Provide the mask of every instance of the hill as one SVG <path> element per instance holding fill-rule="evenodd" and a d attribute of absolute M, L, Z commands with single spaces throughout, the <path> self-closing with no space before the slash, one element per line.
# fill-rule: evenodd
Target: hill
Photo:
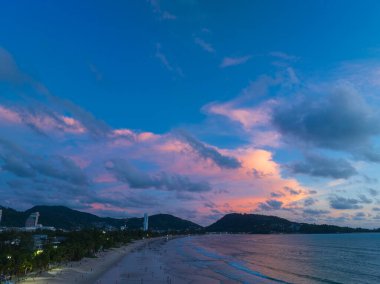
<path fill-rule="evenodd" d="M 189 231 L 200 230 L 203 228 L 197 224 L 190 221 L 179 218 L 172 215 L 166 214 L 156 214 L 158 215 L 153 215 L 149 217 L 149 228 L 153 230 L 162 231 L 172 230 L 179 231 Z M 126 225 L 128 229 L 136 229 L 141 228 L 143 222 L 143 218 L 131 218 L 126 220 Z"/>
<path fill-rule="evenodd" d="M 52 226 L 57 228 L 70 230 L 84 228 L 93 228 L 114 227 L 119 228 L 125 225 L 130 229 L 141 229 L 143 224 L 143 218 L 116 219 L 118 218 L 101 217 L 92 214 L 75 210 L 62 206 L 35 206 L 23 212 L 20 212 L 10 208 L 0 207 L 3 211 L 3 216 L 1 226 L 14 227 L 21 227 L 25 225 L 25 221 L 31 213 L 36 212 L 40 213 L 39 223 L 45 226 Z M 202 227 L 192 222 L 167 214 L 158 214 L 156 215 L 149 216 L 149 229 L 154 230 L 167 231 L 171 230 L 190 231 L 203 229 Z"/>
<path fill-rule="evenodd" d="M 67 207 L 61 206 L 35 206 L 25 211 L 25 213 L 28 217 L 32 212 L 39 212 L 40 214 L 39 223 L 45 226 L 52 226 L 58 228 L 68 229 L 81 228 L 97 227 L 99 228 L 108 226 L 121 227 L 125 222 L 121 219 L 107 218 L 103 218 L 92 214 L 71 209 Z"/>
<path fill-rule="evenodd" d="M 214 223 L 209 226 L 204 228 L 197 224 L 168 214 L 160 214 L 149 216 L 149 229 L 157 231 L 186 231 L 209 232 L 250 233 L 259 233 L 263 234 L 274 233 L 342 233 L 365 232 L 379 232 L 380 230 L 370 230 L 358 228 L 341 227 L 332 225 L 321 225 L 292 222 L 280 217 L 255 214 L 246 214 L 232 213 L 226 215 Z M 105 217 L 100 217 L 96 215 L 71 209 L 63 206 L 36 206 L 22 212 L 0 206 L 3 211 L 3 217 L 0 226 L 15 227 L 23 227 L 27 218 L 31 213 L 36 212 L 40 213 L 39 223 L 45 226 L 52 226 L 61 229 L 70 230 L 88 228 L 107 228 L 111 227 L 118 228 L 125 225 L 127 229 L 134 230 L 142 229 L 143 223 L 143 218 L 135 218 L 121 219 Z"/>
<path fill-rule="evenodd" d="M 226 215 L 211 225 L 206 227 L 206 231 L 211 232 L 226 232 L 237 233 L 241 232 L 248 233 L 261 233 L 280 232 L 284 232 L 289 233 L 295 231 L 295 223 L 289 221 L 285 219 L 273 216 L 260 215 L 256 214 L 244 214 L 232 213 Z"/>
<path fill-rule="evenodd" d="M 0 225 L 3 226 L 12 227 L 10 226 L 18 227 L 23 226 L 25 225 L 25 221 L 27 217 L 25 213 L 17 211 L 11 208 L 8 208 L 0 206 L 0 209 L 2 209 L 2 218 L 1 223 Z"/>
<path fill-rule="evenodd" d="M 208 232 L 218 232 L 241 233 L 260 233 L 264 234 L 275 233 L 306 233 L 304 234 L 313 233 L 342 233 L 365 232 L 371 232 L 371 230 L 359 228 L 342 227 L 331 225 L 321 225 L 292 222 L 288 220 L 274 216 L 270 216 L 254 214 L 244 214 L 232 213 L 226 215 L 211 225 L 204 229 Z"/>

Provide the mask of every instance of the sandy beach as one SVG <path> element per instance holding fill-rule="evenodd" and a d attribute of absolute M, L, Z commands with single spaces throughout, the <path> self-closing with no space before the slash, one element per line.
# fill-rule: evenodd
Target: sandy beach
<path fill-rule="evenodd" d="M 163 238 L 157 238 L 149 242 L 146 242 L 132 250 L 119 262 L 99 278 L 93 283 L 111 283 L 166 284 L 203 283 L 211 284 L 216 283 L 220 283 L 219 279 L 210 273 L 200 275 L 198 268 L 189 263 L 187 257 L 183 258 L 178 250 L 179 246 L 175 242 L 181 239 L 188 238 L 184 236 L 179 237 L 177 236 L 169 239 Z"/>
<path fill-rule="evenodd" d="M 158 241 L 156 240 L 162 238 L 153 238 L 151 239 L 139 240 L 125 246 L 118 248 L 114 248 L 98 254 L 96 258 L 85 258 L 80 261 L 74 262 L 70 262 L 66 264 L 42 273 L 42 274 L 37 277 L 30 277 L 17 283 L 27 284 L 28 283 L 42 284 L 69 283 L 84 283 L 82 284 L 96 283 L 98 278 L 100 278 L 105 272 L 110 270 L 129 253 L 137 250 L 141 250 L 141 248 L 146 246 L 151 242 Z"/>
<path fill-rule="evenodd" d="M 169 238 L 163 237 L 141 240 L 135 242 L 126 246 L 109 250 L 98 255 L 98 258 L 85 258 L 77 262 L 71 262 L 64 266 L 47 271 L 38 277 L 34 278 L 29 278 L 18 283 L 52 284 L 59 283 L 64 283 L 69 284 L 73 283 L 86 284 L 95 283 L 100 284 L 107 283 L 118 284 L 122 283 L 155 284 L 166 284 L 205 283 L 209 284 L 224 283 L 228 284 L 241 283 L 233 278 L 224 275 L 217 269 L 210 269 L 210 266 L 218 265 L 224 262 L 219 259 L 213 259 L 206 255 L 200 255 L 197 248 L 192 241 L 194 237 L 178 236 Z M 257 283 L 269 283 L 261 279 L 255 279 Z"/>

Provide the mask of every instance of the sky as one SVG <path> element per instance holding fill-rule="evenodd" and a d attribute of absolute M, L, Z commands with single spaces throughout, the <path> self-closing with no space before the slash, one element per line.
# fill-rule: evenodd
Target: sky
<path fill-rule="evenodd" d="M 0 205 L 24 210 L 36 205 L 62 205 L 103 216 L 125 218 L 144 214 L 168 213 L 206 225 L 231 212 L 275 215 L 295 221 L 372 228 L 380 228 L 380 192 L 378 175 L 380 168 L 380 22 L 378 1 L 233 1 L 164 0 L 132 1 L 20 1 L 3 2 L 0 14 Z"/>

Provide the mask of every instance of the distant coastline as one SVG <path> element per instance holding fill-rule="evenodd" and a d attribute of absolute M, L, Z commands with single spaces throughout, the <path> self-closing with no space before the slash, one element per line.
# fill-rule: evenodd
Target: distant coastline
<path fill-rule="evenodd" d="M 312 224 L 289 221 L 289 220 L 275 216 L 252 214 L 231 213 L 225 215 L 215 222 L 207 226 L 202 226 L 188 220 L 182 219 L 172 215 L 166 214 L 158 214 L 149 216 L 149 230 L 156 232 L 169 232 L 202 233 L 217 232 L 240 233 L 258 233 L 262 234 L 277 233 L 342 233 L 371 232 L 380 232 L 380 228 L 371 229 L 344 227 L 335 225 L 323 224 Z M 65 230 L 76 230 L 96 228 L 98 229 L 117 230 L 123 229 L 128 230 L 143 230 L 143 217 L 119 218 L 101 217 L 85 212 L 75 210 L 62 206 L 35 206 L 23 212 L 0 206 L 3 216 L 0 228 L 16 228 L 24 226 L 25 221 L 32 212 L 40 212 L 40 223 L 46 228 L 53 228 Z"/>

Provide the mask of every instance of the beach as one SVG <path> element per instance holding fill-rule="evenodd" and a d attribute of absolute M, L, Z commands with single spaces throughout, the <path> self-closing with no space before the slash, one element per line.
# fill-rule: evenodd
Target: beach
<path fill-rule="evenodd" d="M 134 249 L 129 253 L 119 262 L 113 268 L 109 270 L 93 283 L 114 283 L 165 284 L 204 283 L 210 284 L 217 283 L 221 283 L 208 272 L 201 275 L 198 272 L 198 268 L 188 261 L 187 257 L 183 258 L 177 251 L 178 247 L 176 241 L 192 237 L 177 236 L 172 238 L 157 238 Z M 237 283 L 235 282 L 227 282 L 230 283 Z"/>
<path fill-rule="evenodd" d="M 61 265 L 48 271 L 44 271 L 38 277 L 29 277 L 17 283 L 27 284 L 28 283 L 43 284 L 50 283 L 48 284 L 63 283 L 81 283 L 85 284 L 96 283 L 97 279 L 106 272 L 110 270 L 127 255 L 132 252 L 138 251 L 147 246 L 151 242 L 157 241 L 157 240 L 162 238 L 154 238 L 150 239 L 147 239 L 135 241 L 130 244 L 117 248 L 113 248 L 103 252 L 98 253 L 96 258 L 83 258 L 81 261 L 69 262 L 65 265 Z"/>
<path fill-rule="evenodd" d="M 40 276 L 33 278 L 31 277 L 18 283 L 51 284 L 66 283 L 90 284 L 95 283 L 99 284 L 108 283 L 169 284 L 202 283 L 212 284 L 221 283 L 226 283 L 230 284 L 241 283 L 233 274 L 229 275 L 229 269 L 220 272 L 218 267 L 224 264 L 224 260 L 219 257 L 215 258 L 213 254 L 205 253 L 199 251 L 200 247 L 193 242 L 199 238 L 195 236 L 176 236 L 174 237 L 160 237 L 136 241 L 126 246 L 111 249 L 101 253 L 95 258 L 85 258 L 80 261 L 74 262 L 70 262 L 66 265 L 43 272 Z M 255 280 L 255 283 L 273 283 L 270 280 L 250 275 L 249 280 Z"/>
<path fill-rule="evenodd" d="M 215 234 L 211 235 L 179 236 L 170 238 L 162 237 L 137 241 L 125 247 L 112 249 L 101 254 L 98 258 L 84 259 L 79 262 L 72 262 L 65 266 L 44 273 L 38 278 L 31 278 L 20 283 L 37 283 L 44 284 L 65 283 L 102 284 L 107 283 L 118 284 L 122 283 L 141 284 L 177 284 L 190 283 L 209 284 L 220 283 L 227 284 L 250 283 L 264 284 L 279 283 L 300 283 L 304 284 L 317 283 L 379 283 L 380 254 L 378 249 L 380 240 L 380 234 L 364 234 L 274 235 L 245 235 Z"/>

